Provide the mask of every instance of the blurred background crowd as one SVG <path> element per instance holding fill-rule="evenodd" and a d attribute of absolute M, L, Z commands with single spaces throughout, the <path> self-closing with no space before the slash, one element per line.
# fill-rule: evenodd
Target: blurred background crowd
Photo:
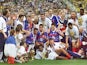
<path fill-rule="evenodd" d="M 63 59 L 68 60 L 66 59 L 81 58 L 87 58 L 87 0 L 0 0 L 0 62 L 4 62 L 5 61 L 9 63 L 10 64 L 14 64 L 14 62 L 19 62 L 21 63 L 26 62 L 30 59 L 34 60 L 35 59 L 48 59 L 52 60 L 59 59 Z"/>

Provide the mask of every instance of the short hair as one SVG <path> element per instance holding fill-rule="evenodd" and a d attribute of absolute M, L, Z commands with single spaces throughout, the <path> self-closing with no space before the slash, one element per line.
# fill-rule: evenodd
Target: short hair
<path fill-rule="evenodd" d="M 25 15 L 20 14 L 18 18 L 21 18 Z"/>
<path fill-rule="evenodd" d="M 26 17 L 31 17 L 31 14 L 27 13 Z"/>
<path fill-rule="evenodd" d="M 70 23 L 69 21 L 68 26 L 72 25 L 71 21 Z"/>
<path fill-rule="evenodd" d="M 40 12 L 40 15 L 45 15 L 45 12 Z"/>
<path fill-rule="evenodd" d="M 15 32 L 15 30 L 13 29 L 11 29 L 10 34 L 10 36 L 13 36 Z"/>
<path fill-rule="evenodd" d="M 71 11 L 72 14 L 72 12 L 76 14 L 78 12 L 74 11 Z"/>
<path fill-rule="evenodd" d="M 38 28 L 34 28 L 34 30 L 38 30 Z"/>
<path fill-rule="evenodd" d="M 24 40 L 20 42 L 20 46 L 23 46 L 25 42 Z"/>
<path fill-rule="evenodd" d="M 18 32 L 22 30 L 22 25 L 20 24 L 18 24 L 16 28 L 16 32 Z"/>
<path fill-rule="evenodd" d="M 38 25 L 41 26 L 43 27 L 43 24 Z"/>
<path fill-rule="evenodd" d="M 6 16 L 8 12 L 7 8 L 6 10 L 5 8 L 2 12 L 3 15 Z"/>
<path fill-rule="evenodd" d="M 37 17 L 35 17 L 33 22 L 35 23 L 33 24 L 38 24 L 39 18 Z"/>
<path fill-rule="evenodd" d="M 56 24 L 54 23 L 50 24 L 56 26 Z"/>
<path fill-rule="evenodd" d="M 59 10 L 58 9 L 54 9 L 53 12 L 55 13 L 59 13 Z"/>
<path fill-rule="evenodd" d="M 44 46 L 42 45 L 38 45 L 38 50 L 40 47 L 44 48 Z"/>
<path fill-rule="evenodd" d="M 80 11 L 82 10 L 84 13 L 84 9 L 81 8 Z"/>

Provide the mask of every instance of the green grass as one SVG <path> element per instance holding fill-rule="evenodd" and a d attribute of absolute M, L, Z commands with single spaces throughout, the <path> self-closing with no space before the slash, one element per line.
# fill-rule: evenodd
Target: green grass
<path fill-rule="evenodd" d="M 26 63 L 21 64 L 17 63 L 13 65 L 87 65 L 87 60 L 33 60 L 35 61 L 30 61 L 27 63 Z M 4 63 L 0 63 L 0 65 L 9 65 L 11 64 Z"/>

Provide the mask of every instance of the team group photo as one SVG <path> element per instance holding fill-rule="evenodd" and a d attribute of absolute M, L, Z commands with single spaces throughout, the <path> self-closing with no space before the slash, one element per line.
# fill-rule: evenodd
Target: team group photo
<path fill-rule="evenodd" d="M 20 64 L 29 65 L 87 65 L 87 0 L 0 0 L 0 65 L 11 65 L 9 64 L 18 65 L 22 65 Z"/>

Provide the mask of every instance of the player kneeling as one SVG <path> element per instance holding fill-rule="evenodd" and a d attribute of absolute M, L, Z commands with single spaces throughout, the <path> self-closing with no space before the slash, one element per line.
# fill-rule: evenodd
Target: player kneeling
<path fill-rule="evenodd" d="M 23 40 L 20 44 L 20 49 L 18 49 L 17 54 L 16 61 L 22 63 L 27 62 L 29 59 L 29 53 L 27 53 L 25 49 L 27 46 L 27 45 Z"/>
<path fill-rule="evenodd" d="M 5 43 L 5 46 L 4 51 L 5 55 L 8 59 L 8 64 L 14 64 L 15 59 L 16 55 L 16 45 L 15 36 L 15 32 L 16 31 L 12 30 L 10 31 L 10 35 L 7 39 Z"/>

